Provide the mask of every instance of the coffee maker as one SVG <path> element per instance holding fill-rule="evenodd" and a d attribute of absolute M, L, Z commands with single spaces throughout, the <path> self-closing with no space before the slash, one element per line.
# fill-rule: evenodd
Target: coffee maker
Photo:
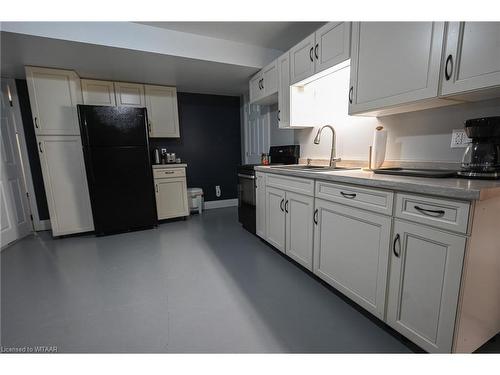
<path fill-rule="evenodd" d="M 490 179 L 496 179 L 500 178 L 500 116 L 488 117 L 466 120 L 464 129 L 467 136 L 473 140 L 467 147 L 464 154 L 461 165 L 462 169 L 458 171 L 458 175 L 467 178 Z"/>

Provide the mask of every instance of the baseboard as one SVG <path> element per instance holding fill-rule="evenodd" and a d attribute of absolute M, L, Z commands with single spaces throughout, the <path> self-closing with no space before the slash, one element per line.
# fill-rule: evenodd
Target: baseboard
<path fill-rule="evenodd" d="M 35 230 L 38 231 L 42 231 L 49 230 L 51 229 L 51 225 L 50 220 L 41 220 L 37 223 L 35 223 Z"/>
<path fill-rule="evenodd" d="M 204 208 L 205 210 L 221 208 L 228 207 L 233 207 L 238 205 L 238 199 L 224 199 L 226 200 L 206 201 L 204 203 Z"/>

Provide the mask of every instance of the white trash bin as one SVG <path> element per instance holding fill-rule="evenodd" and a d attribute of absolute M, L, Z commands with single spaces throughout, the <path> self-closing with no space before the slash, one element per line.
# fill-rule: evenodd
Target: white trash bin
<path fill-rule="evenodd" d="M 202 212 L 204 198 L 203 200 L 203 190 L 200 188 L 188 188 L 187 190 L 188 200 L 190 212 L 193 211 L 197 210 L 200 215 Z"/>

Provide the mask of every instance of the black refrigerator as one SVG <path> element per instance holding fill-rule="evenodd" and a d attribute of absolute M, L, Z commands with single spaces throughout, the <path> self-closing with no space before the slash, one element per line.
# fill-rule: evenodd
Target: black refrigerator
<path fill-rule="evenodd" d="M 153 178 L 149 149 L 147 127 L 147 114 L 145 108 L 78 105 L 78 110 L 82 139 L 83 149 L 96 235 L 103 235 L 123 232 L 154 227 L 157 223 L 157 217 Z"/>

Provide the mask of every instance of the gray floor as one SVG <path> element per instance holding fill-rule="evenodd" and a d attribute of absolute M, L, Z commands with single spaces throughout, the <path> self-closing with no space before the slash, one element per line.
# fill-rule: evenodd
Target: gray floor
<path fill-rule="evenodd" d="M 340 352 L 405 353 L 412 351 L 394 332 L 369 318 L 301 269 L 239 226 L 235 208 L 207 211 L 201 216 L 193 216 L 186 221 L 164 223 L 156 229 L 105 237 L 83 236 L 54 240 L 46 233 L 24 239 L 2 252 L 2 346 L 7 347 L 45 345 L 58 347 L 59 352 L 259 352 Z M 498 343 L 491 343 L 484 351 L 498 351 Z"/>

